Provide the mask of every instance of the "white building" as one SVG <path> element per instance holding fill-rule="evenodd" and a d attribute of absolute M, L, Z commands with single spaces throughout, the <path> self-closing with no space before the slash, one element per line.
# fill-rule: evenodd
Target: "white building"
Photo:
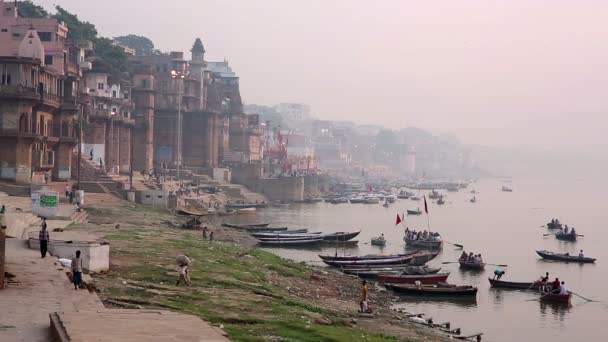
<path fill-rule="evenodd" d="M 311 118 L 311 107 L 305 104 L 291 103 L 280 103 L 274 107 L 277 112 L 281 114 L 284 119 L 291 121 L 302 121 Z"/>

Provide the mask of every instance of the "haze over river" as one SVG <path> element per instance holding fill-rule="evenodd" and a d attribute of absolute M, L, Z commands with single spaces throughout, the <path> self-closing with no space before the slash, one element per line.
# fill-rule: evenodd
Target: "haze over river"
<path fill-rule="evenodd" d="M 449 283 L 474 285 L 479 288 L 476 301 L 428 301 L 405 298 L 401 304 L 408 312 L 425 313 L 437 322 L 451 321 L 453 327 L 461 327 L 464 333 L 485 332 L 484 341 L 605 341 L 608 337 L 608 247 L 608 205 L 603 197 L 608 193 L 607 181 L 588 178 L 570 179 L 554 177 L 531 179 L 513 179 L 513 193 L 501 192 L 502 181 L 493 179 L 481 180 L 458 192 L 444 192 L 446 204 L 442 206 L 429 202 L 431 230 L 440 232 L 445 240 L 464 245 L 467 252 L 481 253 L 486 263 L 508 264 L 503 280 L 530 282 L 548 271 L 552 281 L 556 276 L 565 282 L 570 290 L 598 302 L 588 302 L 573 295 L 571 307 L 557 306 L 535 300 L 540 295 L 533 291 L 491 289 L 487 278 L 492 276 L 495 267 L 489 265 L 484 272 L 462 271 L 457 264 L 440 265 L 445 261 L 456 261 L 462 251 L 445 243 L 442 253 L 429 264 L 450 272 Z M 381 204 L 333 204 L 325 203 L 292 205 L 288 208 L 270 208 L 259 210 L 255 218 L 256 222 L 270 222 L 272 226 L 285 226 L 327 232 L 363 230 L 358 237 L 358 247 L 338 250 L 340 254 L 354 255 L 404 253 L 403 232 L 405 226 L 395 227 L 395 217 L 407 209 L 424 208 L 424 203 L 409 200 L 400 200 L 386 209 Z M 576 254 L 582 248 L 586 255 L 597 258 L 596 264 L 581 264 L 543 261 L 535 253 L 535 248 Z M 553 236 L 543 237 L 548 231 L 544 226 L 552 218 L 556 217 L 585 236 L 574 243 L 557 241 Z M 304 249 L 268 248 L 282 257 L 319 264 L 317 254 L 335 254 L 335 247 Z M 406 226 L 416 230 L 427 229 L 427 219 L 424 214 L 420 216 L 406 216 Z M 382 249 L 369 244 L 370 239 L 384 233 L 388 244 Z M 469 203 L 471 188 L 476 190 L 477 203 Z M 247 218 L 240 216 L 229 220 L 244 222 Z"/>

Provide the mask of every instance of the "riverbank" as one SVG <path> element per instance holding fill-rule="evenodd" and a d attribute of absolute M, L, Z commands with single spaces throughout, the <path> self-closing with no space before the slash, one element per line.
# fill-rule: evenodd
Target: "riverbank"
<path fill-rule="evenodd" d="M 203 240 L 201 232 L 174 228 L 168 223 L 177 220 L 171 213 L 119 200 L 107 195 L 91 195 L 87 200 L 90 224 L 72 225 L 70 229 L 104 234 L 111 245 L 111 266 L 109 272 L 93 275 L 94 282 L 105 305 L 135 308 L 164 308 L 195 315 L 223 327 L 233 340 L 259 341 L 273 340 L 322 341 L 346 341 L 351 340 L 386 341 L 403 340 L 408 341 L 437 340 L 432 331 L 409 323 L 389 309 L 390 299 L 388 292 L 375 288 L 370 288 L 370 300 L 377 314 L 363 316 L 357 313 L 360 284 L 358 278 L 323 270 L 283 259 L 273 254 L 252 247 L 251 237 L 241 231 L 208 225 L 215 233 L 213 242 Z M 176 287 L 177 271 L 174 258 L 183 252 L 194 260 L 191 268 L 193 287 Z"/>

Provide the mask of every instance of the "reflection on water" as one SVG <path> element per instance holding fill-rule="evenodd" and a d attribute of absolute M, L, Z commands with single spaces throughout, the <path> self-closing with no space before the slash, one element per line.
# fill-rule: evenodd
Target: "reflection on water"
<path fill-rule="evenodd" d="M 562 322 L 565 320 L 567 313 L 571 312 L 572 308 L 572 304 L 570 303 L 549 302 L 545 301 L 539 301 L 539 310 L 542 317 L 550 315 L 554 318 Z"/>
<path fill-rule="evenodd" d="M 473 308 L 477 307 L 477 297 L 475 296 L 446 297 L 440 296 L 419 296 L 399 294 L 395 294 L 393 306 L 396 308 L 405 308 L 409 305 L 416 304 L 420 305 L 421 304 L 445 305 L 446 306 L 453 305 L 466 308 Z"/>
<path fill-rule="evenodd" d="M 601 224 L 608 221 L 608 211 L 603 197 L 608 191 L 605 180 L 592 180 L 577 182 L 544 178 L 540 179 L 517 180 L 516 190 L 510 194 L 500 191 L 501 182 L 492 180 L 479 181 L 475 186 L 479 201 L 474 204 L 467 202 L 471 195 L 467 192 L 448 193 L 447 202 L 443 207 L 429 202 L 431 229 L 441 233 L 445 240 L 464 245 L 464 251 L 481 253 L 487 263 L 508 264 L 503 281 L 530 282 L 549 272 L 552 279 L 556 277 L 565 281 L 568 288 L 586 297 L 599 300 L 607 297 L 603 284 L 608 282 L 608 256 L 608 232 Z M 455 263 L 463 250 L 446 244 L 439 255 L 428 264 L 432 267 L 441 267 L 443 272 L 451 272 L 448 281 L 454 284 L 475 286 L 479 289 L 476 302 L 467 303 L 406 297 L 399 299 L 399 305 L 409 312 L 424 313 L 432 316 L 437 321 L 449 321 L 462 328 L 464 333 L 483 331 L 485 341 L 550 341 L 554 342 L 589 341 L 604 341 L 599 337 L 608 336 L 608 326 L 605 322 L 608 310 L 605 304 L 589 303 L 573 296 L 571 308 L 554 303 L 538 303 L 539 294 L 533 291 L 491 289 L 487 278 L 492 275 L 493 265 L 482 271 L 463 270 Z M 399 200 L 388 209 L 379 205 L 318 203 L 292 205 L 288 208 L 269 208 L 261 210 L 255 215 L 235 215 L 224 218 L 228 222 L 247 223 L 253 220 L 259 223 L 328 232 L 361 230 L 358 246 L 321 245 L 310 248 L 264 248 L 286 258 L 323 266 L 317 254 L 340 255 L 392 254 L 408 251 L 404 246 L 403 235 L 404 226 L 423 231 L 427 226 L 426 216 L 407 216 L 405 226 L 394 225 L 395 214 L 418 207 L 419 203 L 408 200 Z M 574 243 L 559 241 L 552 237 L 543 237 L 549 230 L 539 227 L 555 216 L 586 236 Z M 598 258 L 598 264 L 579 264 L 542 261 L 534 251 L 540 249 L 575 254 L 582 248 L 587 256 Z M 383 249 L 370 245 L 371 238 L 383 233 L 388 243 Z M 567 314 L 576 309 L 576 314 Z"/>

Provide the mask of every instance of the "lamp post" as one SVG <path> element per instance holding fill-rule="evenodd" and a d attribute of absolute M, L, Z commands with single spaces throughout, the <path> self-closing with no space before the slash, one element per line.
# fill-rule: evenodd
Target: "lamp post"
<path fill-rule="evenodd" d="M 182 159 L 182 153 L 181 149 L 182 141 L 181 134 L 182 136 L 182 121 L 181 104 L 183 92 L 181 85 L 183 86 L 183 80 L 186 76 L 181 71 L 171 70 L 171 78 L 176 80 L 180 80 L 182 81 L 177 83 L 178 108 L 177 117 L 177 154 L 176 159 L 177 167 L 176 165 L 177 172 L 176 176 L 177 180 L 181 182 L 180 171 Z"/>

